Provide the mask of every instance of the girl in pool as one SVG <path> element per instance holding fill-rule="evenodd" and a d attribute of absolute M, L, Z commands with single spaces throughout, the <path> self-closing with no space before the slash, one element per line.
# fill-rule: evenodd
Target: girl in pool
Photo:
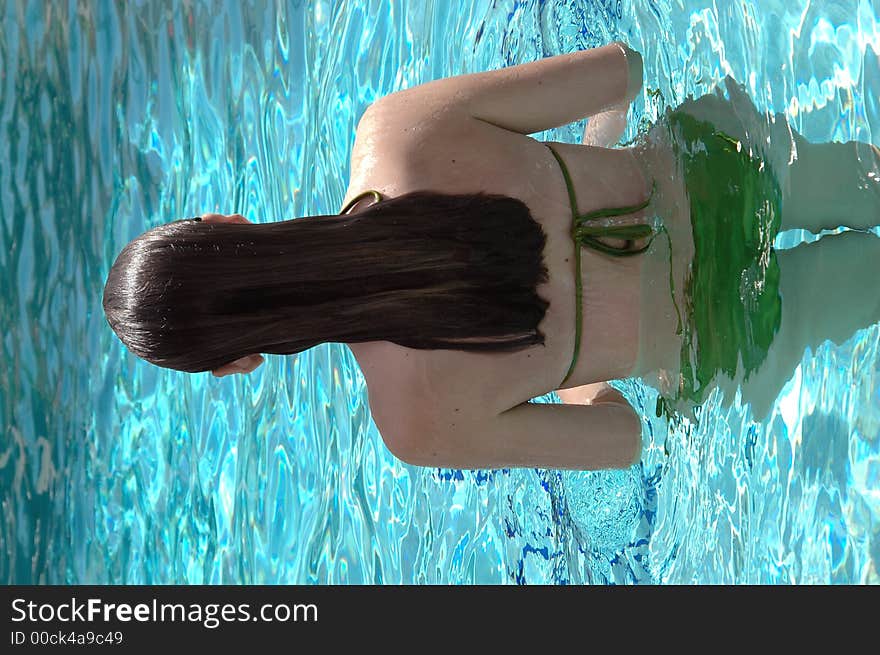
<path fill-rule="evenodd" d="M 627 46 L 617 43 L 496 71 L 442 79 L 387 96 L 369 107 L 359 122 L 351 163 L 351 178 L 341 214 L 254 225 L 240 215 L 210 214 L 153 228 L 126 246 L 110 271 L 103 297 L 108 323 L 133 353 L 157 365 L 190 372 L 249 373 L 263 362 L 262 353 L 291 354 L 331 340 L 350 346 L 366 378 L 372 415 L 390 452 L 411 464 L 463 468 L 532 467 L 587 469 L 630 466 L 641 456 L 641 418 L 607 380 L 638 376 L 657 384 L 667 412 L 700 403 L 713 386 L 744 385 L 757 415 L 764 415 L 806 348 L 829 338 L 838 342 L 879 319 L 880 239 L 867 232 L 848 232 L 776 254 L 771 246 L 779 229 L 870 228 L 880 216 L 877 149 L 865 144 L 809 144 L 780 116 L 765 119 L 735 85 L 670 111 L 632 148 L 612 148 L 623 132 L 627 107 L 641 89 L 642 59 Z M 589 117 L 583 145 L 539 142 L 527 135 Z M 564 405 L 533 404 L 529 399 L 556 390 Z"/>

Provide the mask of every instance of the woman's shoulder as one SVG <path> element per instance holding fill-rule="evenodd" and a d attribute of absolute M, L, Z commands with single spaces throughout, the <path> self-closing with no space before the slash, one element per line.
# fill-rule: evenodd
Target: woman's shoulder
<path fill-rule="evenodd" d="M 369 106 L 358 123 L 350 159 L 350 182 L 344 203 L 367 189 L 375 189 L 385 197 L 391 197 L 426 187 L 427 182 L 437 186 L 437 159 L 443 144 L 463 140 L 462 127 L 452 116 L 433 116 L 418 108 L 383 99 Z"/>
<path fill-rule="evenodd" d="M 534 186 L 535 162 L 548 162 L 549 154 L 540 143 L 529 137 L 504 130 L 468 116 L 452 107 L 413 107 L 413 103 L 396 101 L 380 102 L 368 109 L 358 125 L 350 163 L 350 183 L 346 194 L 345 203 L 366 189 L 375 189 L 388 198 L 419 190 L 430 190 L 442 193 L 499 193 L 516 197 L 530 204 L 531 197 L 523 193 Z"/>
<path fill-rule="evenodd" d="M 428 142 L 444 140 L 453 135 L 466 133 L 475 127 L 475 120 L 452 104 L 425 103 L 397 98 L 393 94 L 369 105 L 358 122 L 356 130 L 353 157 L 360 152 L 381 152 L 387 155 L 401 154 L 412 155 L 420 151 Z"/>
<path fill-rule="evenodd" d="M 396 422 L 405 413 L 409 424 L 419 420 L 429 421 L 432 417 L 450 410 L 474 414 L 492 410 L 483 403 L 476 402 L 477 395 L 456 381 L 449 367 L 444 365 L 450 358 L 437 357 L 437 353 L 444 353 L 448 355 L 455 351 L 443 351 L 408 348 L 389 341 L 371 341 L 371 342 L 347 344 L 358 363 L 366 381 L 371 407 L 375 415 L 384 416 L 393 414 Z"/>
<path fill-rule="evenodd" d="M 374 419 L 381 430 L 384 424 L 389 433 L 405 426 L 425 425 L 457 416 L 464 420 L 477 420 L 494 417 L 530 399 L 550 392 L 560 377 L 558 354 L 540 345 L 506 354 L 472 352 L 453 350 L 430 350 L 412 349 L 387 341 L 348 344 L 364 375 Z"/>

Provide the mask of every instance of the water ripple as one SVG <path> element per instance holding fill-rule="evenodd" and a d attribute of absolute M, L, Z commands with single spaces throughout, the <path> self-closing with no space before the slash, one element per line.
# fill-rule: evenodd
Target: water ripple
<path fill-rule="evenodd" d="M 248 3 L 47 4 L 23 1 L 4 4 L 0 39 L 0 211 L 0 349 L 0 580 L 19 583 L 392 583 L 879 582 L 880 328 L 865 329 L 839 348 L 828 343 L 806 354 L 766 421 L 757 424 L 746 406 L 711 396 L 697 423 L 668 426 L 653 415 L 655 392 L 633 380 L 619 384 L 646 421 L 642 464 L 625 472 L 459 471 L 416 469 L 391 458 L 370 418 L 364 380 L 348 350 L 329 344 L 289 359 L 272 358 L 248 380 L 185 375 L 144 365 L 125 351 L 104 323 L 99 295 L 111 262 L 124 244 L 154 224 L 207 211 L 239 212 L 258 222 L 337 211 L 344 193 L 355 123 L 370 102 L 392 91 L 447 75 L 496 68 L 623 38 L 645 54 L 646 87 L 662 93 L 638 99 L 628 136 L 667 106 L 708 90 L 727 73 L 744 82 L 758 107 L 783 112 L 810 140 L 870 140 L 880 124 L 880 22 L 871 0 L 710 2 L 706 0 L 570 0 L 281 3 L 271 9 Z M 577 141 L 583 122 L 542 136 Z"/>

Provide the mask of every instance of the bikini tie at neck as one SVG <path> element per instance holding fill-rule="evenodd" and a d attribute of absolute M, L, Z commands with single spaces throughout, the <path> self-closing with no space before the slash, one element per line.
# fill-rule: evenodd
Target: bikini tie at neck
<path fill-rule="evenodd" d="M 380 202 L 383 198 L 381 193 L 375 190 L 367 190 L 352 198 L 339 213 L 341 215 L 347 214 L 359 201 L 369 196 L 371 196 L 374 200 L 373 204 Z"/>

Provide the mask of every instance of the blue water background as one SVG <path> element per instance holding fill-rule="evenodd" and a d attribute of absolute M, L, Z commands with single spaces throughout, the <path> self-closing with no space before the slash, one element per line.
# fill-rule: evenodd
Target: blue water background
<path fill-rule="evenodd" d="M 766 421 L 754 423 L 748 409 L 709 399 L 698 426 L 671 428 L 653 416 L 654 392 L 634 380 L 620 385 L 647 421 L 643 463 L 626 471 L 579 473 L 531 470 L 464 472 L 410 467 L 391 458 L 370 419 L 363 377 L 346 348 L 329 343 L 295 357 L 271 357 L 253 376 L 188 375 L 144 365 L 122 347 L 102 318 L 101 291 L 111 262 L 129 240 L 157 223 L 211 211 L 239 212 L 257 222 L 336 212 L 344 193 L 355 124 L 368 103 L 392 91 L 448 75 L 491 69 L 623 39 L 645 54 L 645 85 L 662 93 L 636 101 L 631 128 L 732 73 L 763 109 L 786 112 L 793 126 L 813 141 L 860 139 L 880 143 L 879 5 L 869 0 L 752 0 L 724 3 L 701 0 L 568 1 L 450 0 L 262 3 L 4 2 L 0 48 L 0 581 L 21 583 L 581 583 L 585 582 L 738 583 L 879 582 L 880 555 L 880 327 L 861 331 L 843 345 L 809 350 Z M 559 140 L 578 141 L 581 124 L 552 133 Z"/>

